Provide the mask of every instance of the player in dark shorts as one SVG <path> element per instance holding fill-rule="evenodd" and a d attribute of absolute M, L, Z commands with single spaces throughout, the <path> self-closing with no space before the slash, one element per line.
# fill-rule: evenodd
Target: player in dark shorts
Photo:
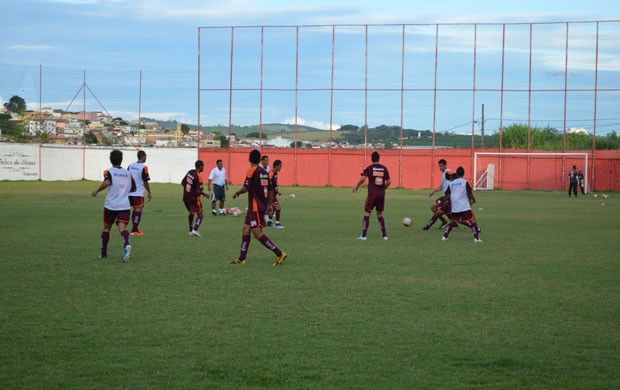
<path fill-rule="evenodd" d="M 273 186 L 269 178 L 269 174 L 259 165 L 262 156 L 258 150 L 252 150 L 249 155 L 249 159 L 251 167 L 247 172 L 243 187 L 233 195 L 233 200 L 245 193 L 248 193 L 248 207 L 242 231 L 242 241 L 239 257 L 229 262 L 232 264 L 246 264 L 246 258 L 249 248 L 252 235 L 276 255 L 274 266 L 278 266 L 287 258 L 287 254 L 279 249 L 267 236 L 263 234 L 263 228 L 265 225 L 264 215 L 272 213 L 273 191 Z"/>
<path fill-rule="evenodd" d="M 443 195 L 436 200 L 431 207 L 433 214 L 431 218 L 423 228 L 426 231 L 430 229 L 436 221 L 440 218 L 444 221 L 441 226 L 444 228 L 446 227 L 448 223 L 443 216 L 450 218 L 451 209 L 450 202 L 450 196 Z M 451 174 L 449 170 L 445 169 L 442 173 L 448 181 L 452 181 L 452 180 L 457 178 L 457 174 Z"/>
<path fill-rule="evenodd" d="M 360 179 L 353 190 L 355 193 L 368 177 L 368 194 L 365 203 L 365 211 L 362 226 L 362 234 L 357 240 L 366 240 L 367 232 L 369 224 L 370 215 L 373 209 L 376 209 L 378 219 L 384 240 L 388 240 L 385 223 L 383 216 L 385 197 L 385 191 L 391 184 L 390 176 L 387 167 L 379 163 L 380 157 L 379 153 L 375 151 L 371 156 L 372 164 L 367 167 L 362 171 Z"/>
<path fill-rule="evenodd" d="M 203 182 L 200 174 L 204 169 L 204 165 L 203 161 L 199 160 L 195 162 L 195 169 L 189 170 L 184 177 L 181 182 L 183 189 L 183 201 L 188 213 L 189 235 L 199 237 L 201 236 L 198 230 L 204 218 L 201 200 L 201 196 L 209 197 L 203 190 Z M 194 225 L 194 215 L 198 216 Z"/>
<path fill-rule="evenodd" d="M 104 179 L 98 188 L 90 194 L 95 198 L 99 192 L 107 189 L 104 205 L 103 222 L 103 229 L 101 235 L 101 250 L 100 259 L 107 259 L 107 249 L 110 236 L 110 231 L 111 227 L 115 222 L 123 241 L 123 254 L 122 261 L 127 262 L 131 254 L 130 235 L 127 229 L 130 217 L 130 210 L 129 193 L 136 190 L 136 184 L 129 171 L 121 167 L 123 156 L 121 150 L 113 150 L 110 154 L 110 160 L 112 167 L 104 171 Z"/>
<path fill-rule="evenodd" d="M 273 187 L 274 196 L 273 197 L 273 213 L 270 217 L 274 220 L 267 220 L 267 226 L 273 226 L 276 228 L 284 228 L 280 222 L 281 214 L 281 205 L 277 197 L 283 195 L 279 192 L 278 181 L 278 174 L 282 167 L 282 160 L 275 160 L 272 168 L 269 172 L 269 177 L 272 183 Z"/>

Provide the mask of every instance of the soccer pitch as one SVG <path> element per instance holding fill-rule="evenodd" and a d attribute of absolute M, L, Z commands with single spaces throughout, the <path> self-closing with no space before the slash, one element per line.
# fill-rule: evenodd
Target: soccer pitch
<path fill-rule="evenodd" d="M 471 231 L 463 227 L 453 232 L 445 243 L 436 224 L 429 232 L 420 230 L 431 214 L 428 191 L 388 189 L 385 215 L 390 241 L 383 241 L 374 212 L 371 218 L 367 241 L 359 241 L 366 189 L 353 194 L 350 188 L 282 188 L 282 222 L 286 229 L 265 228 L 266 234 L 290 256 L 281 267 L 272 267 L 274 255 L 253 238 L 246 266 L 227 264 L 239 254 L 242 217 L 213 217 L 207 209 L 199 238 L 189 236 L 180 185 L 153 183 L 153 201 L 147 203 L 140 226 L 146 235 L 132 238 L 132 257 L 126 265 L 121 262 L 121 236 L 112 230 L 107 261 L 98 260 L 104 192 L 94 199 L 89 195 L 100 183 L 81 182 L 0 182 L 1 257 L 0 266 L 0 388 L 506 388 L 620 388 L 620 295 L 619 228 L 620 194 L 613 192 L 607 200 L 589 195 L 570 200 L 564 192 L 475 192 L 478 202 L 474 206 L 484 243 L 474 244 Z M 228 193 L 227 207 L 245 207 L 246 196 L 232 201 L 233 186 Z M 405 216 L 414 218 L 411 229 L 400 224 Z M 285 196 L 294 191 L 296 200 Z"/>

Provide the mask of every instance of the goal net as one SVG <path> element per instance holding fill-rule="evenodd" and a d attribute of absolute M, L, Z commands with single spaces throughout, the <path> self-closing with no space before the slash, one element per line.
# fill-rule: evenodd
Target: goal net
<path fill-rule="evenodd" d="M 500 152 L 475 152 L 474 157 L 474 190 L 490 190 L 494 189 L 511 190 L 528 190 L 557 191 L 567 189 L 569 185 L 568 173 L 575 165 L 578 172 L 583 173 L 583 185 L 586 193 L 589 189 L 588 180 L 588 153 L 522 153 Z"/>

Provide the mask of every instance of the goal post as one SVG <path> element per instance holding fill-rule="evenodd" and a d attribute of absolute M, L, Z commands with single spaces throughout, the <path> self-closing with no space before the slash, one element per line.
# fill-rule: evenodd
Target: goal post
<path fill-rule="evenodd" d="M 515 190 L 559 191 L 568 188 L 568 175 L 573 166 L 583 173 L 583 183 L 586 194 L 589 190 L 588 153 L 579 153 L 573 152 L 563 153 L 489 152 L 474 152 L 474 190 L 490 190 L 494 189 Z"/>

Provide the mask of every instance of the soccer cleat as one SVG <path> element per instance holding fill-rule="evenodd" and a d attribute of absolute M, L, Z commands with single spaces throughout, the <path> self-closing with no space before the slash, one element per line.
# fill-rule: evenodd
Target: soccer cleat
<path fill-rule="evenodd" d="M 215 210 L 212 210 L 211 212 L 213 216 L 217 216 L 217 214 Z"/>
<path fill-rule="evenodd" d="M 368 238 L 364 236 L 360 236 L 356 238 L 358 239 L 356 240 L 360 240 L 364 241 Z"/>
<path fill-rule="evenodd" d="M 192 235 L 197 237 L 201 237 L 201 235 L 198 231 L 194 230 L 193 229 L 190 233 L 189 231 L 189 235 L 192 236 Z"/>
<path fill-rule="evenodd" d="M 238 265 L 242 265 L 246 264 L 246 260 L 241 260 L 237 258 L 229 262 L 229 264 Z"/>
<path fill-rule="evenodd" d="M 279 223 L 277 223 L 273 226 L 276 228 L 277 228 L 281 229 L 286 228 Z"/>
<path fill-rule="evenodd" d="M 141 231 L 132 231 L 131 234 L 133 236 L 142 236 L 145 234 Z"/>
<path fill-rule="evenodd" d="M 383 240 L 387 241 L 388 240 L 388 236 L 383 236 Z"/>
<path fill-rule="evenodd" d="M 423 227 L 422 230 L 427 231 L 430 229 L 430 226 L 427 225 Z"/>
<path fill-rule="evenodd" d="M 107 258 L 107 255 L 103 255 L 103 254 L 99 256 L 99 259 L 103 260 L 107 260 L 108 256 Z"/>
<path fill-rule="evenodd" d="M 284 260 L 286 260 L 287 256 L 288 255 L 284 252 L 282 252 L 281 256 L 276 257 L 276 259 L 274 263 L 274 266 L 278 266 L 281 265 Z"/>
<path fill-rule="evenodd" d="M 483 240 L 482 240 L 478 238 L 479 239 L 474 238 L 474 243 L 483 243 Z"/>
<path fill-rule="evenodd" d="M 448 241 L 448 237 L 442 236 L 442 241 Z"/>
<path fill-rule="evenodd" d="M 126 245 L 123 250 L 123 256 L 122 260 L 123 262 L 127 262 L 129 259 L 131 251 L 131 245 Z"/>
<path fill-rule="evenodd" d="M 266 226 L 268 227 L 272 227 L 273 225 L 272 221 L 268 220 L 267 222 L 266 220 Z"/>

